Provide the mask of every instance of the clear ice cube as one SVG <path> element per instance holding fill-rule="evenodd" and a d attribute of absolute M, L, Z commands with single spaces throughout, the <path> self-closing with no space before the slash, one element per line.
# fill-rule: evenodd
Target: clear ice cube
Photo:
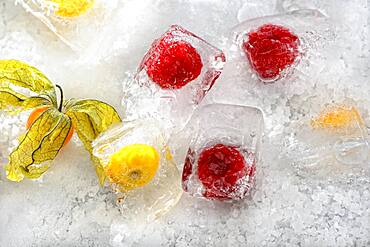
<path fill-rule="evenodd" d="M 259 109 L 252 107 L 236 105 L 218 104 L 211 104 L 203 107 L 193 116 L 185 130 L 191 138 L 183 170 L 182 184 L 185 191 L 194 196 L 211 199 L 226 200 L 234 200 L 241 199 L 248 195 L 253 185 L 256 166 L 259 161 L 261 139 L 264 127 L 263 115 Z M 207 181 L 208 178 L 200 179 L 200 175 L 201 169 L 207 173 L 213 174 L 215 181 Z M 202 154 L 208 150 L 208 158 L 201 158 Z M 206 160 L 201 164 L 203 168 L 199 168 L 199 163 L 200 159 Z M 212 150 L 221 150 L 214 154 Z M 212 162 L 215 158 L 217 161 L 219 157 L 220 161 Z M 243 165 L 236 163 L 242 161 Z M 224 154 L 226 158 L 221 158 Z M 235 160 L 230 163 L 231 159 Z M 220 170 L 227 171 L 224 173 Z"/>
<path fill-rule="evenodd" d="M 328 57 L 326 48 L 334 41 L 335 35 L 334 29 L 329 19 L 317 10 L 299 10 L 281 14 L 261 17 L 248 20 L 238 25 L 232 29 L 232 43 L 229 50 L 229 60 L 241 65 L 241 69 L 246 71 L 247 77 L 259 81 L 267 83 L 283 80 L 314 80 L 325 67 Z"/>
<path fill-rule="evenodd" d="M 144 116 L 152 116 L 162 121 L 169 127 L 175 127 L 181 129 L 190 118 L 194 110 L 214 84 L 220 75 L 225 62 L 225 57 L 223 52 L 192 33 L 177 25 L 174 25 L 158 39 L 155 40 L 141 62 L 134 80 L 127 81 L 124 85 L 124 92 L 123 105 L 127 108 L 126 111 L 129 118 L 138 118 Z"/>
<path fill-rule="evenodd" d="M 142 120 L 129 121 L 125 122 L 121 125 L 116 126 L 104 133 L 95 140 L 93 144 L 93 153 L 101 162 L 105 170 L 109 167 L 112 160 L 112 156 L 123 148 L 131 145 L 142 144 L 148 145 L 154 148 L 160 156 L 159 167 L 154 177 L 147 184 L 128 190 L 124 190 L 108 175 L 109 184 L 117 194 L 117 203 L 124 217 L 131 220 L 146 221 L 151 221 L 159 217 L 169 211 L 178 202 L 182 195 L 181 184 L 181 177 L 167 145 L 162 131 L 156 121 L 152 119 L 140 119 Z M 140 159 L 140 154 L 134 159 Z M 122 165 L 128 160 L 123 160 Z"/>
<path fill-rule="evenodd" d="M 286 143 L 287 148 L 286 155 L 291 159 L 298 172 L 304 175 L 308 174 L 315 175 L 319 177 L 325 177 L 334 175 L 338 175 L 342 172 L 348 171 L 357 167 L 361 168 L 365 168 L 369 161 L 370 146 L 369 145 L 369 137 L 365 123 L 356 107 L 350 105 L 340 104 L 333 104 L 325 107 L 323 111 L 311 119 L 305 119 L 300 121 L 295 127 L 296 131 L 289 136 Z"/>
<path fill-rule="evenodd" d="M 104 24 L 110 18 L 117 7 L 118 0 L 67 0 L 62 1 L 58 0 L 16 0 L 16 3 L 20 4 L 23 8 L 41 21 L 61 40 L 76 52 L 79 53 L 88 49 L 94 51 L 99 51 L 99 45 L 106 37 L 102 32 Z"/>

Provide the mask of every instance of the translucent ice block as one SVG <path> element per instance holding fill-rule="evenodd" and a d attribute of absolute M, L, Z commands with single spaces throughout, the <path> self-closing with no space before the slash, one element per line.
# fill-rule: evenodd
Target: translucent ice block
<path fill-rule="evenodd" d="M 180 175 L 176 165 L 173 160 L 164 138 L 163 132 L 156 121 L 152 119 L 143 119 L 134 121 L 126 122 L 121 125 L 115 127 L 102 134 L 93 144 L 93 150 L 94 154 L 103 164 L 105 173 L 108 177 L 109 183 L 116 192 L 118 198 L 117 202 L 122 211 L 124 217 L 130 219 L 151 221 L 164 214 L 172 208 L 178 201 L 182 195 Z M 153 178 L 144 178 L 148 173 L 152 174 L 153 171 L 155 173 Z M 152 163 L 157 161 L 159 162 L 159 167 Z"/>
<path fill-rule="evenodd" d="M 309 121 L 305 121 L 297 126 L 297 131 L 290 136 L 287 141 L 288 155 L 293 161 L 295 166 L 301 171 L 324 176 L 335 174 L 344 170 L 359 167 L 368 164 L 370 151 L 368 131 L 363 119 L 360 114 L 357 108 L 351 105 L 329 105 L 320 113 Z"/>
<path fill-rule="evenodd" d="M 244 64 L 244 68 L 248 71 L 250 77 L 271 83 L 286 78 L 291 81 L 296 78 L 301 79 L 309 78 L 314 79 L 320 71 L 324 69 L 327 56 L 325 49 L 335 39 L 335 33 L 330 20 L 317 10 L 298 10 L 283 14 L 261 17 L 248 20 L 232 29 L 233 43 L 230 50 L 230 60 L 237 61 Z"/>
<path fill-rule="evenodd" d="M 168 128 L 176 125 L 177 129 L 183 127 L 190 118 L 191 114 L 206 94 L 212 87 L 221 73 L 225 61 L 225 57 L 222 51 L 216 48 L 194 34 L 177 25 L 172 25 L 169 30 L 153 43 L 140 64 L 135 79 L 127 82 L 124 86 L 124 96 L 123 103 L 127 108 L 127 113 L 129 117 L 137 118 L 143 116 L 152 116 L 166 123 Z"/>
<path fill-rule="evenodd" d="M 191 135 L 191 139 L 183 171 L 183 176 L 182 181 L 184 190 L 194 196 L 222 200 L 234 200 L 241 199 L 248 195 L 253 185 L 256 166 L 259 160 L 261 140 L 264 124 L 262 112 L 256 108 L 246 106 L 219 104 L 206 105 L 193 116 L 186 129 Z"/>
<path fill-rule="evenodd" d="M 41 21 L 66 44 L 71 47 L 74 51 L 79 52 L 86 49 L 93 49 L 97 50 L 99 47 L 99 39 L 104 39 L 105 37 L 101 32 L 104 24 L 113 13 L 117 7 L 118 0 L 16 0 L 16 3 L 18 3 L 22 6 L 29 12 Z"/>

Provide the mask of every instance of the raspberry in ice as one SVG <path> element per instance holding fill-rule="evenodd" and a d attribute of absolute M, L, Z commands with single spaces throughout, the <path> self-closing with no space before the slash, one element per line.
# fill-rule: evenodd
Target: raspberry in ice
<path fill-rule="evenodd" d="M 299 54 L 299 44 L 300 44 L 298 36 L 293 33 L 287 28 L 279 25 L 270 24 L 266 24 L 261 26 L 256 30 L 249 32 L 246 39 L 243 43 L 243 49 L 252 67 L 262 80 L 271 81 L 278 79 L 281 75 L 281 73 L 295 62 Z"/>
<path fill-rule="evenodd" d="M 229 198 L 231 193 L 235 192 L 237 188 L 237 182 L 247 175 L 247 171 L 251 169 L 246 162 L 242 154 L 238 151 L 236 147 L 224 145 L 225 144 L 218 144 L 211 147 L 203 149 L 198 160 L 198 176 L 205 188 L 205 197 L 214 198 Z"/>
<path fill-rule="evenodd" d="M 144 62 L 147 67 L 147 73 L 150 78 L 163 89 L 179 89 L 195 79 L 200 75 L 203 66 L 201 58 L 197 51 L 190 43 L 181 40 L 179 41 L 172 39 L 171 34 L 161 39 L 151 47 L 149 58 Z"/>
<path fill-rule="evenodd" d="M 204 107 L 192 117 L 187 129 L 191 139 L 184 164 L 182 176 L 182 184 L 183 190 L 193 196 L 214 200 L 226 201 L 243 199 L 250 193 L 254 183 L 255 174 L 260 148 L 261 137 L 263 130 L 263 118 L 262 113 L 259 109 L 247 106 L 218 104 L 211 104 Z"/>

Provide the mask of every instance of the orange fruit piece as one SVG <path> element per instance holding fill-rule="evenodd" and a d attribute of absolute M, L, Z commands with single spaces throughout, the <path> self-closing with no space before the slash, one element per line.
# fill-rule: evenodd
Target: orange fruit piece
<path fill-rule="evenodd" d="M 336 106 L 332 106 L 325 110 L 321 112 L 319 116 L 311 121 L 311 126 L 314 128 L 329 129 L 338 130 L 353 127 L 360 127 L 364 124 L 361 116 L 358 110 L 354 107 L 348 106 L 338 105 Z"/>

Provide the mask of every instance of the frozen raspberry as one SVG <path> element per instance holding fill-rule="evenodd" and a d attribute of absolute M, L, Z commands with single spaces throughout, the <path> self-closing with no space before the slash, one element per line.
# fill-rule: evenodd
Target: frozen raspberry
<path fill-rule="evenodd" d="M 150 78 L 163 89 L 179 89 L 195 79 L 200 75 L 203 66 L 201 58 L 196 49 L 188 42 L 174 39 L 170 33 L 168 35 L 154 43 L 151 48 L 144 63 L 147 67 L 147 73 Z"/>
<path fill-rule="evenodd" d="M 271 24 L 266 24 L 253 31 L 248 34 L 248 39 L 243 44 L 243 48 L 253 68 L 258 74 L 261 79 L 271 81 L 279 78 L 281 72 L 289 66 L 292 65 L 299 54 L 298 48 L 299 44 L 299 38 L 288 29 L 282 26 Z"/>
<path fill-rule="evenodd" d="M 200 180 L 205 188 L 204 196 L 207 198 L 216 199 L 232 199 L 231 193 L 238 189 L 236 184 L 239 180 L 247 175 L 248 171 L 248 167 L 246 167 L 246 163 L 242 154 L 238 151 L 236 147 L 230 146 L 226 146 L 222 144 L 218 144 L 208 148 L 206 148 L 200 153 L 198 161 L 198 176 Z"/>

